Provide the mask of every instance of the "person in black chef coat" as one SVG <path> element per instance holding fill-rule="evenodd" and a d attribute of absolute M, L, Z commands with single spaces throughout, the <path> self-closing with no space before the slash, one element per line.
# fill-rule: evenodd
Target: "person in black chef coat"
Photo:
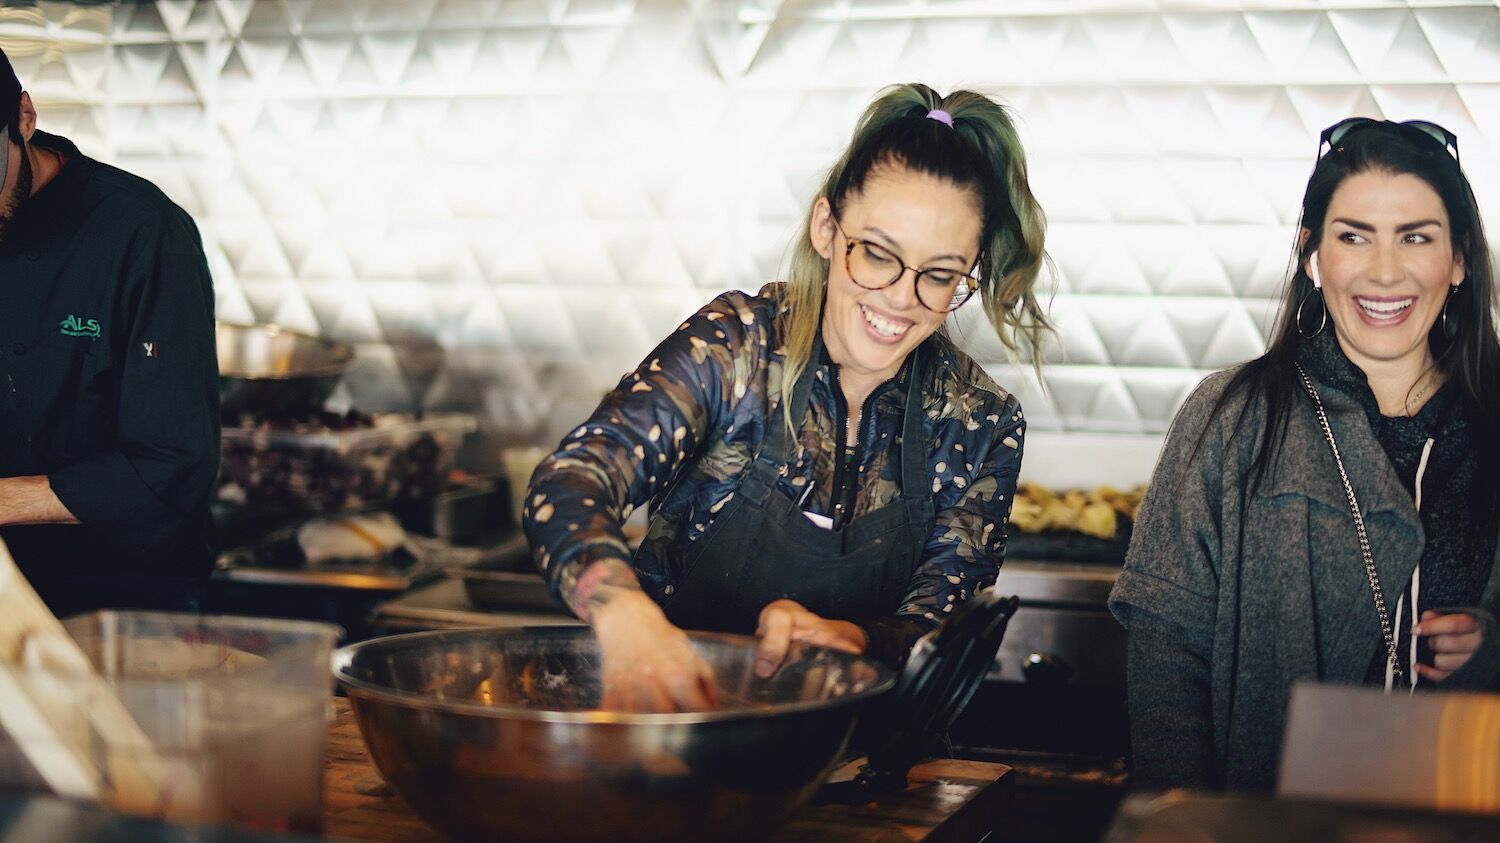
<path fill-rule="evenodd" d="M 0 383 L 0 536 L 43 599 L 60 615 L 106 607 L 189 609 L 212 561 L 208 504 L 218 465 L 219 427 L 213 291 L 199 233 L 190 217 L 149 182 L 84 156 L 69 140 L 37 130 L 37 112 L 4 53 L 0 51 Z"/>

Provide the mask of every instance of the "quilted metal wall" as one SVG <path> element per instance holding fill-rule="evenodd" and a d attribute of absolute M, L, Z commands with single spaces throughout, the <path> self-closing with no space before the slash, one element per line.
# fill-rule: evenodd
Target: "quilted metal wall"
<path fill-rule="evenodd" d="M 1035 187 L 1049 214 L 1060 342 L 1047 359 L 1045 395 L 1024 367 L 1007 363 L 970 306 L 958 319 L 968 347 L 1021 395 L 1036 430 L 1160 435 L 1179 402 L 1204 373 L 1258 354 L 1285 271 L 1298 199 L 1321 127 L 1349 114 L 1434 119 L 1455 130 L 1482 205 L 1500 214 L 1500 15 L 1494 2 L 1044 0 L 163 0 L 128 4 L 10 3 L 0 10 L 0 36 L 38 102 L 43 127 L 71 136 L 85 151 L 153 179 L 198 219 L 208 245 L 223 319 L 270 320 L 359 343 L 360 357 L 346 396 L 363 408 L 435 407 L 478 411 L 493 442 L 547 442 L 571 425 L 660 336 L 715 292 L 773 278 L 818 178 L 846 138 L 856 113 L 881 84 L 909 80 L 989 90 L 1015 106 L 1032 160 Z"/>

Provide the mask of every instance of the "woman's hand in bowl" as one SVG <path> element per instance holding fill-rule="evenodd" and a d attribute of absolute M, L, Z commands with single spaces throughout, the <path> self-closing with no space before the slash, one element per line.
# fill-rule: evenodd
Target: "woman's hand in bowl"
<path fill-rule="evenodd" d="M 593 625 L 600 643 L 603 659 L 601 709 L 634 712 L 712 711 L 718 707 L 718 694 L 713 670 L 694 648 L 685 632 L 672 624 L 657 604 L 641 591 L 630 591 L 619 594 L 592 612 Z"/>
<path fill-rule="evenodd" d="M 864 652 L 867 646 L 866 635 L 860 627 L 850 622 L 822 618 L 791 599 L 780 599 L 767 604 L 761 611 L 756 635 L 761 639 L 755 663 L 756 674 L 762 678 L 771 676 L 781 664 L 792 643 L 805 643 L 856 654 Z"/>

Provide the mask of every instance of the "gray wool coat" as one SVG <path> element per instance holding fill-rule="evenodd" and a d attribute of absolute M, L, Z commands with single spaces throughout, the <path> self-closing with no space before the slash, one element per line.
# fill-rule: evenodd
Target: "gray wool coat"
<path fill-rule="evenodd" d="M 1174 420 L 1137 520 L 1125 567 L 1109 600 L 1114 615 L 1130 631 L 1129 680 L 1133 759 L 1138 787 L 1184 786 L 1263 791 L 1273 789 L 1291 686 L 1300 679 L 1359 684 L 1384 643 L 1341 479 L 1309 401 L 1293 406 L 1283 447 L 1260 489 L 1248 492 L 1250 467 L 1266 418 L 1263 405 L 1237 395 L 1216 418 L 1212 413 L 1234 370 L 1211 375 L 1195 390 Z M 1401 484 L 1356 399 L 1321 383 L 1319 391 L 1365 519 L 1374 561 L 1391 613 L 1423 552 L 1424 533 L 1410 492 Z M 1467 664 L 1437 687 L 1494 690 L 1500 670 L 1500 555 L 1498 551 L 1479 607 L 1450 607 L 1470 612 L 1481 622 L 1484 642 Z M 1248 409 L 1242 427 L 1235 427 L 1241 408 Z"/>

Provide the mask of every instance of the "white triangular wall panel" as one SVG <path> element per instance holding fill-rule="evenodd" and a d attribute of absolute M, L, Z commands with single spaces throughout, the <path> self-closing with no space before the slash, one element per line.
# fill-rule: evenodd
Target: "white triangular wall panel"
<path fill-rule="evenodd" d="M 1317 81 L 1323 84 L 1360 81 L 1359 71 L 1338 31 L 1325 14 L 1315 11 L 1267 11 L 1246 14 L 1247 27 L 1271 66 L 1270 81 L 1285 83 L 1307 83 Z"/>
<path fill-rule="evenodd" d="M 244 14 L 240 27 L 242 36 L 247 37 L 269 33 L 282 33 L 291 31 L 294 27 L 300 32 L 300 20 L 289 16 L 290 5 L 266 2 L 262 0 L 252 0 Z"/>
<path fill-rule="evenodd" d="M 276 34 L 264 34 L 253 37 L 248 35 L 236 41 L 236 52 L 240 61 L 253 79 L 266 91 L 274 90 L 278 76 L 293 52 L 296 42 L 290 35 Z"/>
<path fill-rule="evenodd" d="M 91 94 L 95 93 L 77 84 L 69 66 L 59 61 L 42 61 L 33 72 L 27 75 L 27 86 L 42 89 L 52 88 L 60 93 L 69 92 L 72 98 L 80 98 L 86 93 Z"/>
<path fill-rule="evenodd" d="M 1114 365 L 1137 366 L 1169 366 L 1180 367 L 1190 365 L 1191 360 L 1179 337 L 1174 334 L 1162 311 L 1166 304 L 1159 298 L 1135 298 L 1107 296 L 1081 298 L 1080 303 L 1094 330 L 1109 351 L 1109 362 Z"/>
<path fill-rule="evenodd" d="M 1123 15 L 1079 16 L 1081 27 L 1087 34 L 1093 60 L 1106 63 L 1113 77 L 1123 82 L 1149 84 L 1172 80 L 1177 77 L 1186 62 L 1176 40 L 1160 15 Z"/>
<path fill-rule="evenodd" d="M 1247 177 L 1247 193 L 1245 201 L 1278 211 L 1288 239 L 1294 234 L 1295 226 L 1300 214 L 1300 203 L 1305 190 L 1307 180 L 1313 169 L 1314 162 L 1304 158 L 1286 157 L 1244 158 L 1244 167 Z M 1316 136 L 1312 141 L 1316 147 Z"/>
<path fill-rule="evenodd" d="M 527 286 L 496 286 L 493 291 L 516 342 L 517 349 L 523 352 L 564 355 L 581 348 L 581 339 L 577 336 L 563 306 L 563 290 L 533 285 Z"/>
<path fill-rule="evenodd" d="M 347 254 L 330 232 L 309 227 L 304 229 L 307 236 L 306 248 L 301 251 L 294 270 L 296 278 L 309 280 L 331 280 L 351 278 L 356 274 Z"/>
<path fill-rule="evenodd" d="M 1412 11 L 1403 9 L 1391 10 L 1363 9 L 1356 12 L 1331 12 L 1328 17 L 1354 62 L 1361 77 L 1370 80 L 1398 80 L 1403 83 L 1438 82 L 1445 80 L 1446 71 Z"/>
<path fill-rule="evenodd" d="M 1034 193 L 1051 221 L 1108 223 L 1112 215 L 1106 199 L 1095 190 L 1093 184 L 1076 159 L 1056 154 L 1029 161 L 1029 178 Z M 1085 251 L 1077 256 L 1081 258 L 1087 256 Z"/>
<path fill-rule="evenodd" d="M 515 230 L 516 226 L 504 226 L 486 237 L 476 239 L 473 245 L 476 260 L 484 272 L 486 280 L 494 284 L 529 285 L 540 283 L 548 278 L 548 271 L 540 251 L 539 245 L 530 234 Z"/>
<path fill-rule="evenodd" d="M 1156 292 L 1174 296 L 1207 296 L 1232 297 L 1237 292 L 1237 285 L 1212 241 L 1209 227 L 1203 226 L 1191 230 L 1163 229 L 1143 244 L 1150 253 L 1164 258 L 1162 267 L 1154 272 Z"/>
<path fill-rule="evenodd" d="M 304 292 L 300 289 L 281 298 L 275 309 L 270 315 L 268 321 L 289 329 L 306 333 L 319 334 L 323 333 L 323 327 L 319 322 Z M 356 309 L 362 305 L 357 301 L 354 306 Z"/>
<path fill-rule="evenodd" d="M 821 71 L 825 56 L 834 47 L 843 31 L 839 23 L 812 20 L 789 26 L 773 27 L 767 34 L 745 76 L 748 82 L 759 85 L 779 84 L 796 88 L 796 80 L 812 78 Z"/>
<path fill-rule="evenodd" d="M 1047 361 L 1075 365 L 1109 366 L 1113 361 L 1105 338 L 1091 319 L 1089 297 L 1054 298 L 1050 316 L 1057 330 L 1057 340 L 1047 346 Z M 976 318 L 974 332 L 982 331 L 984 323 Z"/>
<path fill-rule="evenodd" d="M 961 79 L 971 71 L 972 57 L 986 55 L 999 57 L 1009 55 L 1008 45 L 1002 39 L 989 40 L 995 28 L 990 20 L 981 18 L 937 18 L 916 21 L 908 54 L 911 60 L 920 61 L 920 72 L 954 80 Z M 942 84 L 937 79 L 930 84 Z"/>
<path fill-rule="evenodd" d="M 100 94 L 105 83 L 111 66 L 110 59 L 106 51 L 86 48 L 80 48 L 60 50 L 59 56 L 76 91 L 82 94 L 96 96 Z"/>
<path fill-rule="evenodd" d="M 298 4 L 289 4 L 289 17 L 296 21 L 296 29 L 302 32 L 320 34 L 359 33 L 370 29 L 371 18 L 381 6 L 394 7 L 402 4 L 396 3 L 373 3 L 366 0 L 299 0 Z"/>
<path fill-rule="evenodd" d="M 1121 378 L 1101 379 L 1094 388 L 1091 400 L 1081 412 L 1076 414 L 1073 418 L 1089 420 L 1104 432 L 1128 433 L 1140 429 L 1144 424 L 1140 406 Z"/>
<path fill-rule="evenodd" d="M 1179 75 L 1185 70 L 1204 82 L 1221 82 L 1238 83 L 1247 79 L 1264 78 L 1271 73 L 1271 66 L 1243 17 L 1236 14 L 1204 14 L 1195 9 L 1187 9 L 1180 13 L 1169 13 L 1162 16 L 1163 24 L 1173 39 L 1182 57 L 1184 66 L 1178 69 Z"/>
<path fill-rule="evenodd" d="M 1237 364 L 1260 353 L 1265 341 L 1265 335 L 1251 310 L 1238 303 L 1225 311 L 1219 330 L 1197 358 L 1197 367 L 1204 369 L 1221 369 Z"/>
<path fill-rule="evenodd" d="M 39 5 L 34 17 L 0 21 L 17 68 L 38 102 L 43 128 L 65 133 L 90 153 L 152 179 L 193 214 L 203 232 L 225 317 L 271 319 L 357 338 L 368 355 L 346 392 L 359 401 L 424 402 L 479 412 L 486 433 L 508 443 L 552 439 L 589 408 L 627 365 L 720 289 L 753 290 L 779 275 L 815 191 L 869 99 L 884 85 L 907 79 L 987 90 L 1012 106 L 1049 224 L 1048 246 L 1057 270 L 1044 281 L 1061 336 L 1045 354 L 1047 389 L 1012 364 L 975 303 L 954 319 L 956 338 L 1026 401 L 1033 428 L 1159 433 L 1202 373 L 1255 355 L 1279 308 L 1301 195 L 1321 128 L 1350 115 L 1435 120 L 1455 131 L 1482 208 L 1500 214 L 1500 8 L 1479 2 L 1085 2 L 682 0 L 165 0 L 159 4 Z"/>
<path fill-rule="evenodd" d="M 256 4 L 256 0 L 213 0 L 212 4 L 218 13 L 222 28 L 221 33 L 230 38 L 238 37 L 243 31 L 249 16 Z"/>
<path fill-rule="evenodd" d="M 399 344 L 432 343 L 440 331 L 437 309 L 431 304 L 434 294 L 442 291 L 440 287 L 413 279 L 368 284 L 371 309 L 379 323 L 373 342 L 384 338 Z"/>
<path fill-rule="evenodd" d="M 141 3 L 139 4 L 123 4 L 115 10 L 111 33 L 118 43 L 145 39 L 159 42 L 168 38 L 169 32 L 161 10 L 156 3 Z"/>
<path fill-rule="evenodd" d="M 1274 225 L 1278 220 L 1278 208 L 1284 206 L 1269 202 L 1260 193 L 1262 185 L 1240 161 L 1230 159 L 1194 158 L 1181 157 L 1160 160 L 1161 172 L 1170 183 L 1174 192 L 1191 206 L 1191 219 L 1207 224 Z"/>
<path fill-rule="evenodd" d="M 1117 224 L 1109 226 L 1089 226 L 1091 243 L 1090 259 L 1082 272 L 1069 275 L 1070 285 L 1076 292 L 1089 294 L 1149 296 L 1152 292 L 1152 281 L 1141 265 L 1131 247 L 1136 226 Z"/>
<path fill-rule="evenodd" d="M 1315 145 L 1308 142 L 1310 133 L 1315 140 L 1317 129 L 1309 126 L 1284 87 L 1271 85 L 1215 85 L 1202 90 L 1205 105 L 1212 113 L 1222 132 L 1221 136 L 1202 148 L 1223 150 L 1237 155 L 1258 157 L 1272 155 L 1293 157 L 1306 156 Z"/>
<path fill-rule="evenodd" d="M 1130 156 L 1097 160 L 1091 163 L 1089 176 L 1096 189 L 1105 197 L 1111 212 L 1111 221 L 1124 223 L 1189 224 L 1196 219 L 1190 197 L 1183 196 L 1164 161 L 1154 156 L 1146 157 Z"/>
<path fill-rule="evenodd" d="M 1208 104 L 1203 89 L 1175 87 L 1145 87 L 1122 96 L 1125 107 L 1133 116 L 1142 133 L 1151 140 L 1151 147 L 1157 154 L 1199 156 L 1207 150 L 1221 149 L 1227 133 Z"/>
<path fill-rule="evenodd" d="M 1493 69 L 1500 61 L 1500 12 L 1488 3 L 1454 8 L 1417 9 L 1414 14 L 1417 22 L 1447 74 L 1459 80 L 1486 78 L 1493 75 Z"/>
<path fill-rule="evenodd" d="M 433 5 L 429 26 L 433 31 L 462 29 L 479 30 L 488 28 L 496 24 L 502 10 L 509 10 L 513 12 L 524 5 L 510 0 L 444 0 Z"/>
<path fill-rule="evenodd" d="M 359 39 L 363 54 L 368 60 L 377 81 L 383 90 L 389 91 L 398 87 L 403 80 L 412 79 L 411 63 L 417 51 L 419 37 L 416 32 L 406 31 L 397 32 L 381 31 Z M 416 84 L 427 80 L 415 79 Z"/>
<path fill-rule="evenodd" d="M 453 329 L 448 338 L 449 344 L 462 348 L 504 348 L 512 345 L 512 337 L 507 323 L 500 311 L 498 300 L 481 285 L 459 290 L 451 290 L 443 299 L 444 303 L 459 308 L 453 323 Z"/>
<path fill-rule="evenodd" d="M 1120 371 L 1120 382 L 1130 398 L 1132 404 L 1142 420 L 1142 432 L 1162 434 L 1177 409 L 1198 383 L 1202 373 L 1191 369 L 1158 368 L 1154 369 L 1130 369 Z"/>
<path fill-rule="evenodd" d="M 260 322 L 274 322 L 276 313 L 290 292 L 286 283 L 281 281 L 269 282 L 252 279 L 241 279 L 238 284 L 239 289 L 250 309 L 251 317 L 245 320 L 233 320 L 247 323 Z M 306 321 L 316 328 L 316 318 L 310 318 Z"/>

